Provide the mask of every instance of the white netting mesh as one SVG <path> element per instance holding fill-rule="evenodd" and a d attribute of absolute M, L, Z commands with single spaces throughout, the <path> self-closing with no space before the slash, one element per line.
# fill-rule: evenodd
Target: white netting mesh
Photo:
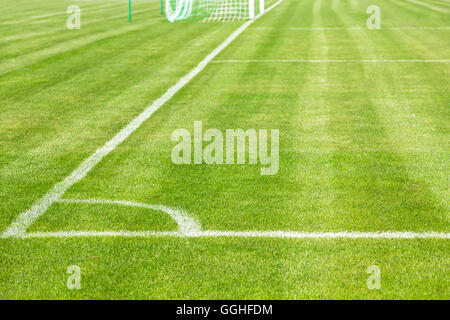
<path fill-rule="evenodd" d="M 190 18 L 196 18 L 202 21 L 233 21 L 250 19 L 249 5 L 252 0 L 166 0 L 166 16 L 168 20 L 172 22 Z"/>

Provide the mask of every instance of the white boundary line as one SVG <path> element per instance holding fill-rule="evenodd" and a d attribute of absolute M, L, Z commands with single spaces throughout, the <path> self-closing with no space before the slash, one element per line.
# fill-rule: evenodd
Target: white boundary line
<path fill-rule="evenodd" d="M 442 26 L 434 27 L 430 26 L 418 27 L 411 26 L 397 27 L 383 27 L 379 29 L 368 29 L 367 27 L 357 26 L 353 26 L 351 27 L 298 27 L 278 28 L 278 30 L 304 31 L 326 31 L 331 30 L 329 31 L 338 30 L 366 30 L 372 32 L 378 30 L 450 30 L 450 26 Z M 271 30 L 276 29 L 269 27 L 256 27 L 251 30 Z"/>
<path fill-rule="evenodd" d="M 179 209 L 175 209 L 160 205 L 154 205 L 125 201 L 118 201 L 94 199 L 61 199 L 56 202 L 69 203 L 108 204 L 126 206 L 138 207 L 166 212 L 170 216 L 178 223 L 178 231 L 163 232 L 151 231 L 72 231 L 46 232 L 38 232 L 26 233 L 16 236 L 20 238 L 62 238 L 85 237 L 186 237 L 190 238 L 211 237 L 234 237 L 257 238 L 281 238 L 304 239 L 334 239 L 338 238 L 357 239 L 450 239 L 450 233 L 430 232 L 397 232 L 393 231 L 381 232 L 307 232 L 285 231 L 230 231 L 208 230 L 202 231 L 200 223 L 191 217 L 185 212 Z"/>
<path fill-rule="evenodd" d="M 234 59 L 230 60 L 215 60 L 210 63 L 450 63 L 450 59 L 437 59 L 435 60 L 431 59 L 389 59 L 323 59 L 325 60 L 317 59 L 277 59 L 255 60 L 239 60 Z"/>
<path fill-rule="evenodd" d="M 2 233 L 0 237 L 4 238 L 11 237 L 17 237 L 25 234 L 30 225 L 39 217 L 48 210 L 51 205 L 61 198 L 68 189 L 87 175 L 99 162 L 132 134 L 137 129 L 157 110 L 176 94 L 180 90 L 205 68 L 211 61 L 215 57 L 222 51 L 257 19 L 261 17 L 259 13 L 254 20 L 250 20 L 246 22 L 236 30 L 222 43 L 207 56 L 192 70 L 164 93 L 161 97 L 156 100 L 134 119 L 124 128 L 87 159 L 67 177 L 62 181 L 58 183 L 45 195 L 34 203 L 31 208 L 19 214 L 15 221 Z M 265 11 L 265 13 L 270 11 L 283 1 L 279 0 Z"/>
<path fill-rule="evenodd" d="M 301 239 L 450 239 L 450 233 L 428 232 L 421 233 L 409 232 L 315 232 L 274 231 L 219 231 L 207 230 L 187 233 L 175 232 L 129 231 L 78 231 L 56 232 L 42 232 L 26 233 L 17 237 L 24 238 L 61 238 L 84 237 L 169 237 L 192 238 L 233 237 L 237 238 L 241 237 L 250 238 L 278 238 Z"/>

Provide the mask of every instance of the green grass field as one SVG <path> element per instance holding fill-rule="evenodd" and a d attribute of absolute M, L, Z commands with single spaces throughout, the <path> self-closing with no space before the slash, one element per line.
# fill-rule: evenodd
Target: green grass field
<path fill-rule="evenodd" d="M 203 230 L 230 231 L 360 232 L 403 232 L 447 234 L 447 238 L 408 239 L 225 237 L 134 236 L 0 237 L 0 298 L 5 299 L 330 299 L 449 299 L 450 158 L 450 2 L 446 0 L 285 0 L 254 22 L 133 133 L 64 193 L 63 199 L 91 199 L 118 200 L 180 208 L 199 222 Z M 127 20 L 127 0 L 80 1 L 44 1 L 19 0 L 2 3 L 0 11 L 0 234 L 81 164 L 203 60 L 244 22 L 208 23 L 189 21 L 170 23 L 159 13 L 159 1 L 147 0 L 133 1 L 133 22 Z M 192 132 L 195 120 L 202 120 L 204 129 L 280 129 L 279 170 L 275 176 L 261 176 L 259 165 L 174 165 L 171 159 L 171 132 L 182 127 Z M 27 233 L 55 235 L 59 232 L 129 232 L 140 231 L 175 232 L 178 224 L 165 212 L 112 204 L 55 202 L 29 226 Z M 73 3 L 81 8 L 81 30 L 66 29 L 66 8 Z M 374 4 L 381 8 L 381 30 L 366 29 L 367 7 Z M 367 266 L 378 265 L 381 271 L 381 289 L 371 291 L 367 286 Z M 81 290 L 69 290 L 66 285 L 69 265 L 81 267 Z"/>

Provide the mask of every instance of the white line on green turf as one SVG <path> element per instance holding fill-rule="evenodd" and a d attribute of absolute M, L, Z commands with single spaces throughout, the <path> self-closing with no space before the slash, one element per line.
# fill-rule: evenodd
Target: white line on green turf
<path fill-rule="evenodd" d="M 35 220 L 48 210 L 51 205 L 60 199 L 68 189 L 83 178 L 106 156 L 125 140 L 137 129 L 157 110 L 176 94 L 180 90 L 205 68 L 212 60 L 255 21 L 262 15 L 260 14 L 253 19 L 246 22 L 236 30 L 222 43 L 207 56 L 192 70 L 164 93 L 161 97 L 156 100 L 116 135 L 87 159 L 67 177 L 63 180 L 55 185 L 48 193 L 34 203 L 31 208 L 19 214 L 15 221 L 6 229 L 0 237 L 4 238 L 11 237 L 19 237 L 25 234 L 27 230 Z M 265 11 L 266 14 L 283 1 L 279 0 Z"/>
<path fill-rule="evenodd" d="M 384 27 L 375 30 L 360 26 L 355 26 L 351 27 L 298 27 L 278 28 L 275 29 L 279 30 L 289 30 L 296 31 L 294 30 L 305 31 L 324 31 L 331 30 L 329 31 L 338 30 L 366 30 L 369 32 L 376 32 L 376 30 L 450 30 L 450 26 L 446 26 L 436 27 L 429 26 L 417 27 L 413 26 L 407 27 L 409 26 L 401 27 Z M 255 27 L 250 30 L 273 30 L 276 28 L 266 27 Z"/>
<path fill-rule="evenodd" d="M 99 204 L 105 204 L 127 206 L 143 208 L 151 210 L 160 211 L 167 213 L 171 217 L 175 220 L 179 228 L 179 232 L 183 234 L 192 232 L 196 232 L 201 230 L 201 226 L 196 220 L 191 217 L 184 211 L 180 209 L 171 208 L 166 206 L 160 205 L 154 205 L 121 200 L 117 201 L 110 200 L 92 199 L 60 199 L 55 202 L 70 203 L 76 203 Z"/>
<path fill-rule="evenodd" d="M 436 60 L 429 59 L 423 60 L 425 59 L 323 59 L 325 60 L 317 59 L 277 59 L 255 60 L 237 60 L 215 60 L 211 63 L 450 63 L 450 59 L 434 59 Z"/>
<path fill-rule="evenodd" d="M 450 239 L 450 233 L 426 232 L 421 233 L 409 232 L 305 232 L 283 231 L 221 231 L 207 230 L 187 233 L 173 232 L 163 232 L 141 231 L 136 232 L 130 231 L 78 231 L 56 232 L 42 232 L 26 233 L 19 236 L 21 238 L 53 238 L 90 237 L 179 237 L 183 238 L 220 237 L 234 237 L 257 238 L 280 238 L 303 239 L 335 239 L 339 238 L 348 239 Z"/>
<path fill-rule="evenodd" d="M 170 208 L 159 205 L 154 205 L 125 201 L 120 201 L 93 199 L 61 199 L 56 202 L 71 203 L 108 204 L 138 207 L 166 212 L 178 223 L 179 230 L 174 232 L 138 231 L 73 231 L 25 233 L 19 236 L 22 238 L 45 238 L 54 237 L 58 238 L 71 237 L 190 237 L 194 238 L 205 237 L 243 237 L 276 238 L 293 238 L 302 239 L 306 238 L 317 239 L 323 238 L 327 239 L 340 238 L 367 239 L 424 239 L 428 238 L 443 239 L 450 239 L 450 233 L 428 232 L 397 232 L 393 231 L 381 232 L 307 232 L 285 231 L 231 231 L 209 230 L 202 231 L 200 223 L 191 217 L 184 210 Z"/>

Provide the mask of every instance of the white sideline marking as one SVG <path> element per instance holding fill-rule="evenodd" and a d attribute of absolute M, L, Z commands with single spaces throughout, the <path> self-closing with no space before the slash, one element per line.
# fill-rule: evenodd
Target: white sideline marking
<path fill-rule="evenodd" d="M 175 232 L 162 232 L 142 231 L 138 232 L 126 231 L 78 231 L 56 232 L 38 232 L 22 234 L 19 238 L 53 238 L 90 237 L 178 237 L 182 238 L 221 237 L 269 238 L 313 239 L 408 239 L 450 239 L 450 233 L 428 232 L 421 233 L 409 232 L 305 232 L 283 231 L 211 231 L 201 231 L 185 233 Z"/>
<path fill-rule="evenodd" d="M 120 200 L 116 201 L 112 200 L 90 199 L 60 199 L 55 202 L 64 203 L 110 204 L 137 207 L 166 212 L 176 221 L 179 227 L 177 231 L 162 232 L 160 231 L 71 231 L 49 232 L 40 232 L 24 233 L 17 236 L 19 238 L 61 238 L 84 237 L 187 237 L 191 238 L 212 237 L 234 237 L 257 238 L 282 238 L 305 239 L 332 239 L 339 238 L 362 239 L 424 239 L 428 238 L 441 239 L 450 239 L 450 233 L 428 232 L 418 233 L 410 232 L 314 232 L 276 231 L 230 231 L 208 230 L 202 231 L 200 223 L 191 217 L 184 211 L 179 209 L 175 209 L 160 205 L 152 205 L 141 203 Z"/>
<path fill-rule="evenodd" d="M 174 219 L 178 225 L 179 232 L 183 234 L 200 231 L 201 227 L 197 221 L 191 217 L 184 211 L 180 209 L 171 208 L 166 206 L 160 205 L 153 205 L 128 201 L 115 201 L 111 200 L 91 199 L 84 200 L 82 199 L 60 199 L 55 202 L 68 203 L 77 203 L 100 204 L 107 204 L 137 207 L 158 211 L 161 211 L 166 213 Z"/>
<path fill-rule="evenodd" d="M 325 60 L 317 59 L 269 59 L 265 60 L 215 60 L 210 63 L 450 63 L 450 59 L 438 59 L 434 60 L 430 59 L 425 60 L 421 59 L 323 59 Z"/>
<path fill-rule="evenodd" d="M 352 27 L 298 27 L 278 28 L 278 30 L 289 30 L 312 31 L 317 31 L 338 30 L 366 30 L 370 32 L 375 31 L 367 28 L 368 27 L 356 26 Z M 437 27 L 427 26 L 421 27 L 407 26 L 402 27 L 383 27 L 376 30 L 450 30 L 450 26 L 443 26 Z M 269 27 L 255 27 L 251 30 L 272 30 L 276 28 Z"/>
<path fill-rule="evenodd" d="M 50 206 L 56 201 L 60 199 L 69 188 L 82 179 L 107 155 L 126 139 L 137 129 L 157 110 L 163 105 L 205 68 L 209 63 L 216 56 L 223 50 L 255 21 L 262 16 L 259 13 L 254 20 L 250 20 L 246 22 L 236 30 L 222 43 L 207 56 L 192 70 L 164 93 L 161 97 L 156 100 L 117 134 L 87 159 L 67 177 L 62 181 L 58 183 L 45 195 L 34 203 L 31 208 L 19 214 L 15 221 L 6 229 L 0 237 L 4 238 L 9 237 L 16 237 L 25 234 L 27 229 L 37 218 L 47 211 Z M 279 0 L 265 11 L 266 14 L 283 1 Z"/>

